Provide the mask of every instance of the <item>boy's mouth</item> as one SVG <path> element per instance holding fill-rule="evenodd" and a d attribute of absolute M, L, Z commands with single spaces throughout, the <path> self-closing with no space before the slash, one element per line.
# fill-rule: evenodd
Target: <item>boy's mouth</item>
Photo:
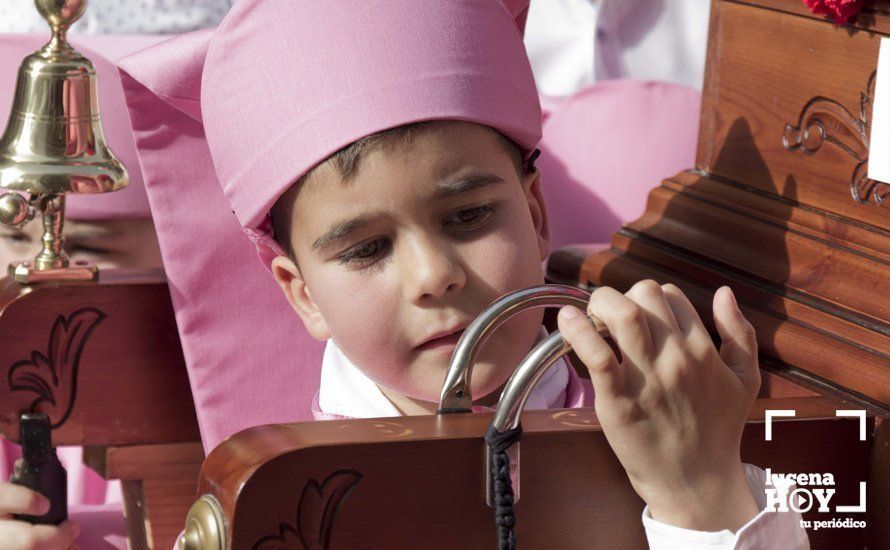
<path fill-rule="evenodd" d="M 427 338 L 424 342 L 415 347 L 415 351 L 442 350 L 453 350 L 456 346 L 465 329 L 465 325 L 457 328 L 436 333 Z"/>

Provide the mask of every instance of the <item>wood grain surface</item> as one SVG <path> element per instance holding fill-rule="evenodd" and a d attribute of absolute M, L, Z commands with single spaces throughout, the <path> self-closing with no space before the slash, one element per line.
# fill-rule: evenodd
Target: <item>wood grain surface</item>
<path fill-rule="evenodd" d="M 495 548 L 493 510 L 484 505 L 484 444 L 481 437 L 491 419 L 490 413 L 431 417 L 355 420 L 256 427 L 233 436 L 211 453 L 202 469 L 201 492 L 212 492 L 222 503 L 229 521 L 233 549 L 300 548 L 301 541 L 323 534 L 328 538 L 316 547 L 343 548 Z M 527 411 L 523 417 L 524 434 L 520 446 L 521 497 L 516 507 L 518 539 L 522 548 L 646 548 L 640 516 L 643 507 L 598 427 L 592 408 L 556 411 Z M 833 414 L 839 403 L 820 397 L 758 400 L 744 437 L 743 459 L 780 472 L 835 472 L 838 487 L 837 502 L 856 503 L 858 483 L 867 479 L 871 441 L 858 442 L 859 420 L 836 420 Z M 855 548 L 864 534 L 856 530 L 828 530 L 813 535 L 813 548 Z M 763 412 L 767 409 L 797 409 L 797 421 L 775 424 L 773 441 L 764 441 Z"/>
<path fill-rule="evenodd" d="M 0 278 L 0 332 L 3 344 L 0 348 L 0 372 L 5 383 L 0 384 L 0 434 L 17 441 L 19 412 L 34 409 L 48 413 L 55 424 L 53 439 L 56 445 L 129 445 L 196 441 L 200 440 L 195 412 L 166 282 L 161 271 L 139 272 L 107 270 L 107 279 L 85 284 L 44 284 L 29 288 Z M 83 327 L 92 322 L 88 333 Z"/>
<path fill-rule="evenodd" d="M 862 177 L 867 163 L 873 90 L 869 87 L 876 67 L 878 42 L 890 18 L 887 2 L 870 3 L 856 25 L 842 28 L 811 14 L 800 2 L 773 0 L 713 2 L 709 46 L 696 167 L 665 180 L 650 193 L 645 214 L 614 235 L 610 248 L 604 251 L 576 248 L 553 253 L 547 267 L 550 280 L 590 287 L 606 284 L 625 291 L 642 278 L 677 284 L 687 293 L 709 325 L 713 291 L 723 285 L 731 286 L 758 333 L 762 367 L 814 392 L 839 396 L 849 403 L 883 416 L 890 415 L 890 304 L 885 289 L 890 279 L 890 200 L 880 202 L 890 187 Z"/>

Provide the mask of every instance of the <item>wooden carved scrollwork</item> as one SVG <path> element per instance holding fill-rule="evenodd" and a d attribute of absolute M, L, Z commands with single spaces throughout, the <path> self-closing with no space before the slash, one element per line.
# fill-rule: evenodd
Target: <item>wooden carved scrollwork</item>
<path fill-rule="evenodd" d="M 802 150 L 810 154 L 817 153 L 825 143 L 840 149 L 856 160 L 856 164 L 851 179 L 851 194 L 854 200 L 863 204 L 871 202 L 879 206 L 890 194 L 890 185 L 868 178 L 867 174 L 872 101 L 875 86 L 876 72 L 872 72 L 865 92 L 860 92 L 860 112 L 856 116 L 838 102 L 830 98 L 818 96 L 811 99 L 802 110 L 796 125 L 786 124 L 783 135 L 783 145 L 790 151 Z"/>
<path fill-rule="evenodd" d="M 339 509 L 346 498 L 364 477 L 360 472 L 350 469 L 340 469 L 329 474 L 320 484 L 314 479 L 308 480 L 301 494 L 297 509 L 295 525 L 280 523 L 278 534 L 263 537 L 254 543 L 253 550 L 322 550 L 328 548 L 333 523 Z"/>
<path fill-rule="evenodd" d="M 32 350 L 30 358 L 17 361 L 10 366 L 7 372 L 7 381 L 10 392 L 30 392 L 36 395 L 28 408 L 33 412 L 42 412 L 49 415 L 54 429 L 64 424 L 72 412 L 76 399 L 78 370 L 82 353 L 93 331 L 102 320 L 106 318 L 106 314 L 96 308 L 86 307 L 75 311 L 68 316 L 58 315 L 51 330 L 46 352 Z"/>

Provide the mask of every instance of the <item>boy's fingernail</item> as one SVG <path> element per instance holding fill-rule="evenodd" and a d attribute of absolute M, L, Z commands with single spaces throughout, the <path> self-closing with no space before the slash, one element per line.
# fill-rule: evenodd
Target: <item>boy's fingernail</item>
<path fill-rule="evenodd" d="M 572 306 L 566 306 L 561 308 L 558 315 L 565 319 L 573 319 L 578 317 L 582 314 L 576 307 Z"/>
<path fill-rule="evenodd" d="M 727 287 L 729 294 L 730 301 L 737 310 L 740 310 L 737 300 L 734 293 L 730 287 Z"/>
<path fill-rule="evenodd" d="M 39 498 L 37 507 L 39 514 L 44 515 L 50 511 L 51 505 L 48 499 L 41 495 Z"/>

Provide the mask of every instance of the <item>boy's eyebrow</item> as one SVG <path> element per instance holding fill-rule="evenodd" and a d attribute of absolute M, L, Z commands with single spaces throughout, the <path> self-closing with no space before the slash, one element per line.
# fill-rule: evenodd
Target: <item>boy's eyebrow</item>
<path fill-rule="evenodd" d="M 451 180 L 442 181 L 437 184 L 438 190 L 435 194 L 435 198 L 448 197 L 467 192 L 491 185 L 505 182 L 502 178 L 494 174 L 480 173 L 461 177 Z"/>
<path fill-rule="evenodd" d="M 366 225 L 369 223 L 369 217 L 361 216 L 345 222 L 337 224 L 330 229 L 314 241 L 311 249 L 316 250 L 322 248 L 333 242 L 342 238 L 349 233 Z"/>
<path fill-rule="evenodd" d="M 502 177 L 492 174 L 479 173 L 437 183 L 435 198 L 448 197 L 475 190 L 488 186 L 505 182 Z M 361 216 L 335 225 L 314 241 L 311 248 L 316 251 L 344 237 L 349 233 L 366 225 L 371 221 L 369 216 Z"/>

